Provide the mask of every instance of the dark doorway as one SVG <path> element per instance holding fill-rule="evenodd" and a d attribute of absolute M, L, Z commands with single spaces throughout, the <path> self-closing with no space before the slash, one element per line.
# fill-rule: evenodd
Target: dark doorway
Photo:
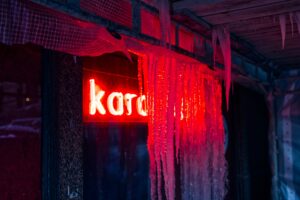
<path fill-rule="evenodd" d="M 266 102 L 264 96 L 257 92 L 236 84 L 233 87 L 233 93 L 230 98 L 230 107 L 228 112 L 224 108 L 225 117 L 228 124 L 229 133 L 228 134 L 228 146 L 226 155 L 228 162 L 228 189 L 227 200 L 267 200 L 271 199 L 271 173 L 268 150 L 268 135 L 269 117 Z"/>

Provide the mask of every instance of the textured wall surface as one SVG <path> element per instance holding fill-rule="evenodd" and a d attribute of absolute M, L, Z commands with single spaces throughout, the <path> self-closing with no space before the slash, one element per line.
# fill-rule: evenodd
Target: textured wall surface
<path fill-rule="evenodd" d="M 43 88 L 42 92 L 43 134 L 43 186 L 43 199 L 48 200 L 52 200 L 83 199 L 83 170 L 82 143 L 83 145 L 82 112 L 82 69 L 81 64 L 77 62 L 77 58 L 73 56 L 48 50 L 44 50 L 43 55 Z"/>
<path fill-rule="evenodd" d="M 82 109 L 82 92 L 81 94 L 82 86 L 81 65 L 77 63 L 76 58 L 72 56 L 63 54 L 59 54 L 58 73 L 58 81 L 59 85 L 58 92 L 58 121 L 59 143 L 59 185 L 59 199 L 82 199 L 83 190 L 83 175 L 82 164 L 83 160 L 82 155 L 82 145 L 83 141 L 82 130 L 82 117 L 81 113 Z"/>
<path fill-rule="evenodd" d="M 300 134 L 299 136 L 300 128 L 300 96 L 299 92 L 300 86 L 300 80 L 297 78 L 287 78 L 290 77 L 299 77 L 300 73 L 299 69 L 293 71 L 287 71 L 283 74 L 281 76 L 276 83 L 274 91 L 278 91 L 271 97 L 270 95 L 269 102 L 272 107 L 273 105 L 273 128 L 270 139 L 272 146 L 271 152 L 272 154 L 272 166 L 274 175 L 272 180 L 273 198 L 283 200 L 300 200 L 300 180 L 299 176 L 300 168 L 300 162 L 299 158 L 300 152 Z"/>

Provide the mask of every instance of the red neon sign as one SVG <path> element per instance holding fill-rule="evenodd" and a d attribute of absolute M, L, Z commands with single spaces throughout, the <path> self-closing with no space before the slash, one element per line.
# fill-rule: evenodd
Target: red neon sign
<path fill-rule="evenodd" d="M 134 93 L 124 92 L 119 91 L 107 92 L 94 78 L 90 78 L 85 84 L 83 93 L 84 97 L 83 102 L 84 106 L 83 113 L 85 122 L 91 122 L 96 121 L 101 122 L 114 121 L 143 122 L 147 120 L 146 98 L 145 95 L 138 96 L 138 95 Z"/>

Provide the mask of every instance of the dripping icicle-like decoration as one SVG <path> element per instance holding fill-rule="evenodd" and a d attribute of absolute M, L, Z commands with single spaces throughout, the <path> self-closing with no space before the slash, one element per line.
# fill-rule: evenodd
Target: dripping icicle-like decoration
<path fill-rule="evenodd" d="M 163 54 L 165 56 L 158 56 L 151 53 L 139 59 L 139 75 L 140 89 L 147 96 L 148 115 L 149 119 L 148 126 L 149 131 L 148 140 L 148 147 L 150 162 L 151 196 L 153 200 L 157 199 L 160 200 L 165 198 L 169 200 L 173 200 L 181 195 L 181 199 L 198 199 L 215 200 L 223 199 L 225 192 L 225 179 L 226 168 L 224 150 L 224 133 L 221 109 L 221 82 L 209 74 L 209 70 L 205 65 L 199 64 L 192 64 L 179 62 L 175 56 L 170 56 Z"/>
<path fill-rule="evenodd" d="M 224 64 L 224 73 L 225 91 L 227 109 L 229 109 L 229 97 L 231 82 L 231 66 L 232 62 L 231 57 L 231 49 L 230 32 L 225 27 L 221 26 L 218 26 L 213 29 L 212 34 L 212 38 L 213 54 L 214 66 L 215 64 L 216 55 L 217 47 L 217 41 L 219 41 L 221 50 L 223 56 Z"/>
<path fill-rule="evenodd" d="M 281 14 L 278 16 L 280 28 L 281 36 L 282 45 L 282 49 L 286 48 L 285 47 L 285 42 L 287 35 L 287 31 L 286 29 L 288 21 L 287 18 L 288 16 L 289 18 L 289 19 L 291 27 L 291 36 L 294 37 L 294 23 L 296 23 L 299 35 L 300 33 L 300 12 L 291 12 L 287 15 L 285 12 L 285 14 Z M 276 20 L 276 19 L 277 16 L 273 18 Z"/>

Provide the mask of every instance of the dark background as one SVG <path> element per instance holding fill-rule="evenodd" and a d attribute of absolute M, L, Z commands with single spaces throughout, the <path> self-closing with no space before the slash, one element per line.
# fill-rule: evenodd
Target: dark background
<path fill-rule="evenodd" d="M 149 185 L 150 187 L 148 174 L 149 166 L 149 162 L 147 148 L 147 124 L 94 124 L 85 127 L 84 158 L 84 199 L 89 200 L 105 199 L 114 200 L 141 200 L 141 199 L 145 200 L 149 199 Z"/>
<path fill-rule="evenodd" d="M 8 46 L 0 44 L 0 200 L 36 200 L 41 199 L 41 108 L 41 48 L 33 45 L 20 45 Z"/>
<path fill-rule="evenodd" d="M 228 164 L 228 189 L 227 200 L 271 200 L 271 167 L 270 169 L 268 138 L 269 114 L 267 108 L 265 99 L 263 95 L 257 92 L 237 84 L 233 84 L 233 93 L 230 97 L 230 107 L 227 113 L 226 109 L 224 104 L 223 108 L 226 120 L 228 123 L 229 134 L 227 135 L 228 141 L 228 146 L 226 156 Z"/>

